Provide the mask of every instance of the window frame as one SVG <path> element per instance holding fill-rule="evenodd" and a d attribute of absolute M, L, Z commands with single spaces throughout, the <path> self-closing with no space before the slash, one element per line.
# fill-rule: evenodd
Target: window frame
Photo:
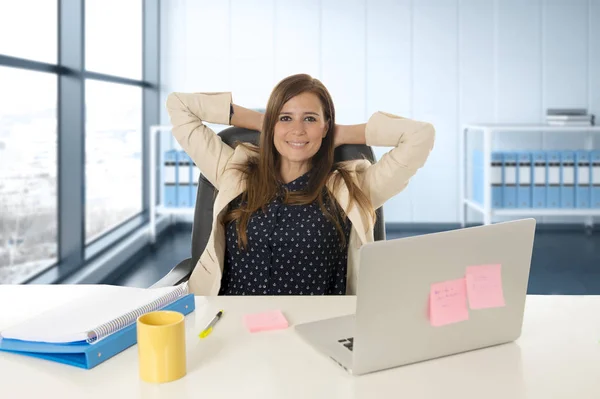
<path fill-rule="evenodd" d="M 58 14 L 58 50 L 57 65 L 0 54 L 0 65 L 23 70 L 42 72 L 56 75 L 58 79 L 57 116 L 57 174 L 58 178 L 57 219 L 57 262 L 36 274 L 16 283 L 60 283 L 92 263 L 98 264 L 97 259 L 107 252 L 132 232 L 147 228 L 149 221 L 149 151 L 150 147 L 148 131 L 151 125 L 159 124 L 160 50 L 160 0 L 142 0 L 142 63 L 143 76 L 140 80 L 87 71 L 85 67 L 85 0 L 57 0 Z M 111 230 L 97 237 L 86 246 L 85 226 L 85 84 L 87 79 L 133 86 L 142 87 L 142 119 L 140 123 L 142 130 L 142 212 L 133 216 Z M 115 265 L 102 266 L 113 270 Z"/>

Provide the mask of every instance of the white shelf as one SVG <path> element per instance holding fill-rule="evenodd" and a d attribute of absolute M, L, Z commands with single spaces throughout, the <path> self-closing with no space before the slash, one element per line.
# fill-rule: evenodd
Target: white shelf
<path fill-rule="evenodd" d="M 194 208 L 174 208 L 161 206 L 157 206 L 155 210 L 156 214 L 180 215 L 193 215 L 195 210 Z"/>
<path fill-rule="evenodd" d="M 565 208 L 511 208 L 507 209 L 503 208 L 501 209 L 492 209 L 491 212 L 493 216 L 520 216 L 524 217 L 531 216 L 579 216 L 583 217 L 600 216 L 600 208 L 577 209 Z M 471 209 L 483 214 L 485 212 L 483 206 L 471 200 L 465 200 L 465 204 Z"/>
<path fill-rule="evenodd" d="M 480 213 L 484 214 L 486 212 L 485 211 L 482 205 L 478 204 L 478 203 L 471 200 L 465 199 L 464 202 L 465 205 L 470 208 Z"/>
<path fill-rule="evenodd" d="M 587 209 L 563 209 L 559 208 L 553 209 L 536 208 L 496 209 L 492 208 L 492 193 L 491 184 L 492 176 L 491 163 L 493 148 L 493 138 L 494 134 L 505 132 L 542 132 L 546 133 L 559 132 L 570 132 L 578 135 L 584 133 L 585 143 L 581 149 L 590 150 L 594 149 L 595 133 L 600 133 L 600 126 L 561 126 L 545 124 L 506 124 L 484 123 L 470 123 L 462 126 L 462 130 L 459 136 L 459 159 L 460 163 L 459 180 L 459 216 L 462 227 L 466 226 L 467 220 L 467 209 L 472 209 L 482 214 L 484 224 L 491 224 L 494 216 L 509 216 L 520 217 L 543 216 L 577 216 L 585 218 L 584 222 L 585 226 L 593 226 L 595 216 L 600 216 L 600 209 L 595 208 Z M 483 171 L 483 204 L 476 203 L 469 198 L 468 186 L 469 176 L 467 167 L 469 155 L 467 141 L 470 132 L 482 135 L 482 141 L 484 166 Z"/>
<path fill-rule="evenodd" d="M 502 216 L 576 216 L 583 217 L 600 216 L 600 209 L 561 209 L 559 208 L 555 209 L 533 208 L 527 208 L 525 209 L 497 209 L 492 211 L 493 215 Z"/>
<path fill-rule="evenodd" d="M 157 215 L 194 215 L 195 211 L 193 207 L 186 208 L 166 207 L 160 204 L 164 204 L 164 190 L 157 190 L 157 184 L 163 184 L 162 168 L 157 167 L 162 163 L 162 157 L 157 155 L 161 149 L 160 144 L 160 134 L 170 132 L 173 127 L 169 125 L 151 125 L 148 132 L 150 139 L 149 163 L 150 175 L 150 184 L 148 185 L 149 207 L 149 233 L 152 243 L 156 243 L 156 227 Z M 217 128 L 216 124 L 213 128 Z"/>
<path fill-rule="evenodd" d="M 463 126 L 463 130 L 487 130 L 493 132 L 555 132 L 600 132 L 600 126 L 562 126 L 538 124 L 472 124 Z"/>

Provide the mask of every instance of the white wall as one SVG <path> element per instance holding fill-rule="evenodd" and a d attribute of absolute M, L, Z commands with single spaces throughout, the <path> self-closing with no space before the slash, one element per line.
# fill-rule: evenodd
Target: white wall
<path fill-rule="evenodd" d="M 306 72 L 322 80 L 334 97 L 339 123 L 364 123 L 374 111 L 381 110 L 434 123 L 437 130 L 437 143 L 426 166 L 414 178 L 408 188 L 385 205 L 385 222 L 458 222 L 458 135 L 461 124 L 476 122 L 542 122 L 547 107 L 585 107 L 600 118 L 600 0 L 235 0 L 170 0 L 162 2 L 161 79 L 163 100 L 170 91 L 233 91 L 234 101 L 248 107 L 264 107 L 273 86 L 282 78 L 293 73 Z M 501 147 L 526 148 L 554 148 L 583 146 L 571 135 L 540 134 L 513 135 L 497 143 Z M 162 122 L 168 124 L 168 118 L 163 109 Z M 377 148 L 378 155 L 387 150 Z"/>

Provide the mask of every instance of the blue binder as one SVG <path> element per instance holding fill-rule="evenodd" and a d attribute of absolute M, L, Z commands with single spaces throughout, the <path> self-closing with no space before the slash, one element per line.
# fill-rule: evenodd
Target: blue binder
<path fill-rule="evenodd" d="M 170 150 L 164 153 L 164 167 L 163 171 L 164 181 L 164 196 L 163 205 L 167 207 L 176 207 L 178 204 L 177 175 L 178 150 Z"/>
<path fill-rule="evenodd" d="M 503 183 L 504 179 L 503 158 L 503 152 L 493 152 L 492 155 L 491 175 L 492 203 L 492 208 L 503 208 Z"/>
<path fill-rule="evenodd" d="M 561 156 L 560 152 L 554 151 L 549 151 L 547 155 L 547 163 L 548 167 L 547 174 L 547 208 L 560 208 L 560 189 L 561 183 L 560 174 L 560 160 Z"/>
<path fill-rule="evenodd" d="M 518 152 L 517 195 L 517 208 L 530 208 L 532 199 L 532 158 L 530 152 Z"/>
<path fill-rule="evenodd" d="M 576 176 L 576 186 L 575 190 L 576 200 L 576 208 L 589 208 L 591 201 L 591 173 L 590 152 L 588 151 L 582 150 L 576 152 L 576 168 L 575 172 Z"/>
<path fill-rule="evenodd" d="M 591 188 L 592 194 L 592 208 L 600 208 L 600 151 L 596 150 L 591 152 L 592 174 L 592 184 Z"/>
<path fill-rule="evenodd" d="M 575 152 L 571 151 L 563 151 L 561 155 L 561 185 L 560 204 L 561 208 L 575 208 Z"/>
<path fill-rule="evenodd" d="M 472 184 L 473 200 L 479 204 L 483 204 L 483 194 L 484 190 L 483 185 L 483 171 L 484 167 L 483 160 L 483 152 L 479 150 L 474 150 L 473 154 L 472 173 Z"/>
<path fill-rule="evenodd" d="M 492 208 L 503 208 L 503 203 L 502 195 L 503 189 L 503 152 L 493 152 L 491 156 L 491 174 L 490 178 L 492 199 Z M 473 199 L 476 203 L 483 204 L 484 189 L 483 182 L 484 169 L 483 156 L 483 152 L 479 150 L 475 150 L 473 153 L 472 174 L 472 181 Z"/>
<path fill-rule="evenodd" d="M 516 208 L 517 204 L 517 153 L 505 153 L 503 162 L 504 172 L 504 183 L 503 198 L 504 208 Z"/>
<path fill-rule="evenodd" d="M 136 344 L 137 340 L 136 322 L 93 344 L 88 343 L 84 341 L 75 343 L 60 344 L 37 342 L 31 342 L 12 339 L 0 339 L 0 351 L 10 352 L 57 362 L 86 369 L 90 369 L 111 358 L 126 349 Z M 162 309 L 177 311 L 185 315 L 195 310 L 194 294 L 189 294 L 166 306 Z"/>
<path fill-rule="evenodd" d="M 533 171 L 532 205 L 533 208 L 546 208 L 546 195 L 547 173 L 547 161 L 546 152 L 542 151 L 536 151 L 532 153 Z"/>
<path fill-rule="evenodd" d="M 186 208 L 190 207 L 191 199 L 191 170 L 192 160 L 184 151 L 180 151 L 178 155 L 178 164 L 177 168 L 178 172 L 177 174 L 178 178 L 178 194 L 177 201 L 178 207 Z"/>

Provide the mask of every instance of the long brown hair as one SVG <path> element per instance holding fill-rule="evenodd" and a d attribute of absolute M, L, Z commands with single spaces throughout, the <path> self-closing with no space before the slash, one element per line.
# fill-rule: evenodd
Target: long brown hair
<path fill-rule="evenodd" d="M 258 155 L 250 158 L 246 164 L 232 166 L 242 172 L 246 183 L 246 189 L 243 193 L 241 206 L 226 213 L 223 220 L 224 224 L 237 220 L 238 247 L 247 248 L 247 228 L 251 215 L 260 209 L 264 212 L 266 205 L 282 190 L 279 176 L 281 157 L 274 144 L 274 129 L 284 104 L 292 98 L 306 92 L 314 93 L 320 100 L 327 125 L 327 132 L 318 151 L 311 159 L 311 167 L 307 187 L 303 190 L 291 192 L 286 190 L 283 192 L 284 204 L 301 205 L 317 202 L 324 214 L 335 226 L 343 246 L 346 244 L 342 226 L 345 214 L 330 192 L 328 196 L 329 207 L 333 212 L 329 211 L 325 205 L 324 196 L 328 179 L 335 173 L 332 191 L 336 191 L 342 179 L 346 183 L 351 201 L 350 208 L 355 203 L 375 221 L 375 212 L 369 199 L 352 180 L 351 174 L 342 163 L 334 163 L 334 142 L 335 110 L 331 96 L 325 86 L 318 80 L 306 74 L 297 74 L 285 78 L 275 86 L 268 101 L 258 147 L 244 143 L 237 143 Z"/>

